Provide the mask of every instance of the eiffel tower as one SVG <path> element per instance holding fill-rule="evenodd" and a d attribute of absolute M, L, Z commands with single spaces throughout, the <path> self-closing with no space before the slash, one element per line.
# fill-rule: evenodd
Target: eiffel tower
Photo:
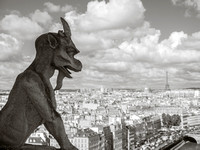
<path fill-rule="evenodd" d="M 170 87 L 168 83 L 168 72 L 166 70 L 166 79 L 165 90 L 168 91 L 170 90 Z"/>

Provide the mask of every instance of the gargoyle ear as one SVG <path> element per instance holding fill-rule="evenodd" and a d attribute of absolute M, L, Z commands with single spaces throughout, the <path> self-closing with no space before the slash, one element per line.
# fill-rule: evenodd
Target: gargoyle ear
<path fill-rule="evenodd" d="M 54 49 L 58 46 L 58 42 L 56 38 L 50 33 L 48 35 L 48 40 L 50 47 Z"/>

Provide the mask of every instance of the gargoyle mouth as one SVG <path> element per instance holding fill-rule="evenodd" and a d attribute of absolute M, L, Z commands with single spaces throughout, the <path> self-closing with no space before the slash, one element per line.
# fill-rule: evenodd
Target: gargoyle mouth
<path fill-rule="evenodd" d="M 81 71 L 82 66 L 81 62 L 79 66 L 80 67 L 74 68 L 70 66 L 62 66 L 58 67 L 59 72 L 58 75 L 57 80 L 57 84 L 54 90 L 59 90 L 62 86 L 62 82 L 64 77 L 72 78 L 71 74 L 70 76 L 71 72 L 69 71 L 75 71 L 76 72 Z"/>
<path fill-rule="evenodd" d="M 72 78 L 70 74 L 72 73 L 69 71 L 69 67 L 65 66 L 62 66 L 58 68 L 64 73 L 66 77 L 71 78 Z M 70 68 L 70 70 L 71 70 L 71 69 Z"/>
<path fill-rule="evenodd" d="M 72 73 L 70 71 L 78 72 L 82 69 L 77 68 L 77 69 L 70 66 L 62 66 L 58 68 L 64 73 L 66 77 L 71 78 L 72 78 L 70 74 Z"/>

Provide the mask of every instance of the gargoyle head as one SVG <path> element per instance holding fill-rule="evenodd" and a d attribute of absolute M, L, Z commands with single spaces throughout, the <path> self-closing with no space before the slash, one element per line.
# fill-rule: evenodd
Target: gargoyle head
<path fill-rule="evenodd" d="M 82 63 L 74 57 L 75 55 L 79 53 L 79 51 L 74 44 L 71 38 L 71 31 L 69 26 L 67 22 L 62 18 L 61 19 L 64 31 L 58 31 L 58 33 L 48 33 L 40 36 L 36 41 L 36 48 L 37 52 L 36 57 L 43 57 L 40 59 L 42 59 L 47 62 L 48 60 L 52 61 L 49 64 L 59 71 L 59 73 L 57 79 L 57 84 L 55 89 L 53 90 L 59 90 L 62 86 L 63 78 L 65 77 L 72 78 L 70 74 L 71 74 L 70 70 L 77 72 L 82 70 Z"/>

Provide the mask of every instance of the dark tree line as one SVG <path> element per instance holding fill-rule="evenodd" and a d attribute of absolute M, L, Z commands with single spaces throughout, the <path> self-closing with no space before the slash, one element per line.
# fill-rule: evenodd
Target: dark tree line
<path fill-rule="evenodd" d="M 163 125 L 169 128 L 173 126 L 179 126 L 181 122 L 181 117 L 179 115 L 175 114 L 171 116 L 172 115 L 167 114 L 163 113 L 165 114 L 162 114 L 162 119 Z"/>

